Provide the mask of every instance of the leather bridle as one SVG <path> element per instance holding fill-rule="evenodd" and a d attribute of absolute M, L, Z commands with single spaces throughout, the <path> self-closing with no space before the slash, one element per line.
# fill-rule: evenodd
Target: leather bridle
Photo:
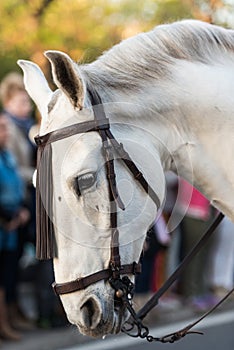
<path fill-rule="evenodd" d="M 56 253 L 55 241 L 53 237 L 52 208 L 52 169 L 51 165 L 52 161 L 51 156 L 52 155 L 51 144 L 58 141 L 77 134 L 91 132 L 98 132 L 101 138 L 103 155 L 105 162 L 106 176 L 109 190 L 110 212 L 110 231 L 111 229 L 110 259 L 108 268 L 93 273 L 84 277 L 64 283 L 53 283 L 53 289 L 57 295 L 66 294 L 82 290 L 95 283 L 102 280 L 108 281 L 115 291 L 115 298 L 127 308 L 131 315 L 130 321 L 128 321 L 121 330 L 131 336 L 143 338 L 149 341 L 173 342 L 181 338 L 190 333 L 201 333 L 189 330 L 222 303 L 232 291 L 219 303 L 211 310 L 198 320 L 181 330 L 160 338 L 149 335 L 149 330 L 142 322 L 143 318 L 157 305 L 160 298 L 178 277 L 187 265 L 198 252 L 208 239 L 223 218 L 223 214 L 220 213 L 208 230 L 194 248 L 164 284 L 137 314 L 134 310 L 131 302 L 133 295 L 133 290 L 134 286 L 127 275 L 133 275 L 141 273 L 141 266 L 140 261 L 122 265 L 119 250 L 119 235 L 117 217 L 117 206 L 124 211 L 124 205 L 118 193 L 114 164 L 114 155 L 121 159 L 127 168 L 132 174 L 134 179 L 138 181 L 141 186 L 153 201 L 158 209 L 160 208 L 160 201 L 157 194 L 148 183 L 121 143 L 116 140 L 110 129 L 109 119 L 106 116 L 102 102 L 98 94 L 94 90 L 90 89 L 88 91 L 93 109 L 94 119 L 89 121 L 79 123 L 56 130 L 35 138 L 36 144 L 38 145 L 37 170 L 37 257 L 40 259 L 46 259 L 54 257 Z M 42 192 L 46 192 L 46 199 L 42 199 Z M 45 181 L 49 183 L 50 188 L 44 185 Z M 43 178 L 47 175 L 47 179 Z"/>
<path fill-rule="evenodd" d="M 97 131 L 102 139 L 102 152 L 105 160 L 106 174 L 109 190 L 110 211 L 111 249 L 110 259 L 108 268 L 96 272 L 88 276 L 69 282 L 58 284 L 54 282 L 53 287 L 56 294 L 64 294 L 74 292 L 88 287 L 88 286 L 101 280 L 109 280 L 112 286 L 116 285 L 115 281 L 120 280 L 120 275 L 137 274 L 141 273 L 141 264 L 137 262 L 122 265 L 119 250 L 119 235 L 117 219 L 117 207 L 124 209 L 124 205 L 119 195 L 117 188 L 114 164 L 114 153 L 121 159 L 132 174 L 134 179 L 138 181 L 144 190 L 154 202 L 158 210 L 160 206 L 160 201 L 157 194 L 148 183 L 136 165 L 125 150 L 122 144 L 117 141 L 111 132 L 109 121 L 106 117 L 104 109 L 98 94 L 90 89 L 89 94 L 93 108 L 94 120 L 79 123 L 56 130 L 41 136 L 34 138 L 39 149 L 38 171 L 41 167 L 40 160 L 42 159 L 42 155 L 46 147 L 49 147 L 53 143 L 76 134 Z M 41 242 L 38 242 L 37 251 L 37 257 L 49 258 L 40 250 Z M 42 239 L 43 232 L 40 232 L 38 236 Z M 54 249 L 49 249 L 50 255 L 54 255 L 50 252 Z M 40 185 L 37 192 L 41 191 Z M 37 193 L 39 198 L 41 193 Z"/>

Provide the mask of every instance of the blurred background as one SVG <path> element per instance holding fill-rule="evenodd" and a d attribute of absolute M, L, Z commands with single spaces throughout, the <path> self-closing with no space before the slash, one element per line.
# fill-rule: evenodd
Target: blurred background
<path fill-rule="evenodd" d="M 190 18 L 198 19 L 230 28 L 234 28 L 234 0 L 46 0 L 0 0 L 0 84 L 8 73 L 15 72 L 22 73 L 17 64 L 17 59 L 28 59 L 38 64 L 50 80 L 50 70 L 47 59 L 43 55 L 44 50 L 62 50 L 80 63 L 89 63 L 117 43 L 140 32 L 150 30 L 160 24 Z M 31 195 L 29 209 L 31 209 L 31 226 L 28 224 L 30 236 L 25 237 L 26 228 L 23 229 L 25 240 L 21 242 L 20 276 L 18 281 L 19 301 L 29 320 L 34 322 L 29 324 L 21 316 L 19 329 L 23 334 L 8 331 L 1 334 L 1 316 L 4 312 L 0 304 L 0 348 L 6 350 L 23 350 L 59 349 L 72 344 L 83 343 L 84 339 L 74 332 L 67 329 L 68 324 L 60 304 L 53 294 L 50 285 L 53 280 L 52 262 L 38 262 L 34 255 L 35 225 L 34 190 L 30 187 Z M 178 316 L 184 318 L 207 310 L 210 305 L 233 287 L 234 255 L 234 225 L 230 223 L 221 230 L 212 249 L 218 265 L 222 268 L 219 277 L 226 276 L 229 267 L 230 285 L 225 285 L 218 281 L 213 289 L 212 294 L 193 301 L 189 292 L 190 304 L 184 304 L 188 298 L 187 291 L 175 290 L 163 300 L 158 311 L 153 316 L 155 322 L 178 322 Z M 156 277 L 148 276 L 150 287 L 144 281 L 138 281 L 135 304 L 139 305 L 148 299 L 150 293 L 159 287 L 181 257 L 180 255 L 181 243 L 175 240 L 186 230 L 185 224 L 178 228 L 178 232 L 167 246 L 156 240 L 152 245 L 153 250 L 148 251 L 148 263 L 145 268 L 150 272 L 149 263 L 154 272 L 157 271 Z M 19 135 L 23 129 L 27 147 L 30 143 L 30 158 L 23 149 L 21 157 L 30 162 L 29 168 L 34 170 L 36 149 L 28 138 L 28 131 L 40 117 L 30 105 L 26 120 L 22 121 L 15 113 L 10 113 L 2 101 L 0 108 L 8 112 L 8 119 L 21 129 L 15 133 L 15 141 L 19 146 Z M 177 190 L 177 179 L 167 177 L 168 188 L 174 196 Z M 227 334 L 232 336 L 231 347 L 222 347 L 226 350 L 233 348 L 233 328 L 224 331 L 224 340 L 228 339 Z M 188 271 L 189 276 L 185 276 L 187 286 L 189 280 L 195 281 L 195 272 Z M 156 227 L 149 235 L 152 242 L 160 228 Z M 198 291 L 193 290 L 195 297 L 200 296 L 201 288 L 197 282 Z M 52 333 L 52 329 L 65 326 L 66 330 Z M 199 281 L 202 277 L 201 270 L 195 261 Z M 222 247 L 221 240 L 226 244 L 218 257 L 218 248 Z M 164 212 L 166 221 L 172 206 L 168 206 L 168 212 Z M 215 344 L 202 347 L 215 350 Z M 215 329 L 209 339 L 216 339 Z M 39 329 L 51 333 L 40 333 L 35 337 Z M 194 350 L 200 347 L 199 343 L 194 344 Z M 18 146 L 12 148 L 13 153 L 17 150 Z M 225 240 L 221 237 L 225 231 Z M 20 94 L 24 87 L 19 87 Z M 209 258 L 214 265 L 214 258 Z M 227 256 L 231 258 L 227 264 Z M 234 297 L 230 305 L 234 305 Z M 15 340 L 22 340 L 17 344 Z M 189 311 L 184 305 L 188 305 Z"/>
<path fill-rule="evenodd" d="M 185 18 L 194 18 L 234 28 L 234 0 L 228 0 L 107 0 L 1 0 L 0 5 L 0 80 L 7 72 L 18 69 L 16 63 L 18 58 L 30 59 L 46 70 L 46 61 L 43 55 L 43 50 L 54 49 L 65 51 L 76 61 L 88 62 L 92 61 L 103 52 L 121 40 L 134 35 L 142 31 L 146 31 L 161 23 L 170 22 Z"/>

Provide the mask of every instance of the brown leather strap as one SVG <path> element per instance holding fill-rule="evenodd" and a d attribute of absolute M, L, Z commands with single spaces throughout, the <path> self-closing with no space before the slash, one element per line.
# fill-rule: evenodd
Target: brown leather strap
<path fill-rule="evenodd" d="M 103 150 L 103 154 L 105 158 L 106 175 L 108 182 L 108 188 L 110 207 L 110 217 L 111 239 L 111 243 L 110 250 L 111 250 L 109 266 L 111 267 L 112 273 L 111 278 L 117 279 L 120 278 L 121 260 L 119 250 L 119 232 L 117 228 L 117 203 L 121 209 L 124 209 L 124 205 L 118 194 L 116 183 L 116 178 L 114 164 L 114 158 L 112 152 L 112 148 L 108 139 L 107 132 L 106 130 L 99 130 L 99 133 L 102 140 Z M 96 114 L 95 110 L 95 117 L 100 119 L 100 116 Z"/>
<path fill-rule="evenodd" d="M 84 133 L 94 131 L 104 130 L 109 129 L 110 125 L 109 124 L 109 119 L 104 117 L 104 118 L 98 120 L 96 119 L 75 124 L 70 125 L 57 130 L 52 131 L 44 135 L 39 135 L 35 137 L 35 141 L 38 146 L 42 146 L 46 144 L 52 143 L 57 141 L 80 133 Z"/>
<path fill-rule="evenodd" d="M 161 205 L 160 200 L 158 196 L 151 186 L 148 183 L 138 168 L 124 148 L 122 144 L 117 141 L 111 132 L 109 128 L 106 132 L 115 150 L 127 167 L 133 175 L 135 179 L 139 182 L 145 191 L 150 197 L 153 200 L 157 207 L 157 209 L 159 209 Z"/>
<path fill-rule="evenodd" d="M 88 286 L 101 280 L 106 280 L 110 278 L 111 277 L 113 272 L 111 268 L 101 270 L 88 276 L 68 282 L 64 283 L 59 283 L 53 282 L 52 286 L 56 295 L 59 295 L 66 294 L 78 291 L 87 288 Z M 141 265 L 142 264 L 134 262 L 136 263 L 123 265 L 120 268 L 120 274 L 133 274 L 133 275 L 141 273 Z"/>
<path fill-rule="evenodd" d="M 158 341 L 164 343 L 174 343 L 174 342 L 179 340 L 188 334 L 203 334 L 203 332 L 195 330 L 194 331 L 190 330 L 199 323 L 205 318 L 209 315 L 215 310 L 234 292 L 234 288 L 228 292 L 217 304 L 205 313 L 199 318 L 193 322 L 189 324 L 183 328 L 175 332 L 173 332 L 161 337 L 155 337 L 151 335 L 147 332 L 147 334 L 142 338 L 146 338 L 148 342 Z"/>

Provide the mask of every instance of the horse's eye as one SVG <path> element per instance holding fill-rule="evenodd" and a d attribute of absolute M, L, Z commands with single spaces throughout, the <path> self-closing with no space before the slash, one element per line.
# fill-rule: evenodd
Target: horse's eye
<path fill-rule="evenodd" d="M 79 197 L 82 193 L 82 191 L 89 188 L 95 183 L 96 179 L 96 174 L 94 173 L 85 173 L 87 174 L 83 174 L 77 177 L 76 177 L 74 185 L 75 190 Z"/>

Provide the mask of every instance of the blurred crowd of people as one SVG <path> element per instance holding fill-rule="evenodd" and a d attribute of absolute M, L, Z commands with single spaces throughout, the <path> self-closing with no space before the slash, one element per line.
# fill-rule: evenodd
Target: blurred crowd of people
<path fill-rule="evenodd" d="M 35 261 L 35 190 L 32 183 L 32 177 L 35 170 L 36 158 L 36 146 L 29 136 L 31 128 L 36 124 L 31 101 L 24 87 L 23 78 L 18 72 L 12 72 L 5 76 L 0 85 L 0 100 L 2 108 L 0 114 L 0 338 L 10 340 L 20 340 L 22 331 L 36 327 L 50 327 L 60 319 L 65 319 L 59 302 L 53 293 L 50 286 L 54 279 L 51 261 Z M 19 298 L 19 286 L 21 282 L 31 282 L 34 290 L 36 309 L 36 317 L 32 320 L 22 309 Z M 25 256 L 31 251 L 31 264 L 25 264 Z"/>
<path fill-rule="evenodd" d="M 0 113 L 0 339 L 21 340 L 21 331 L 35 327 L 42 327 L 47 328 L 59 325 L 66 324 L 66 319 L 59 300 L 53 293 L 51 285 L 54 279 L 51 261 L 36 261 L 35 256 L 35 190 L 32 184 L 32 176 L 35 169 L 36 159 L 36 148 L 34 142 L 29 138 L 31 128 L 37 123 L 30 99 L 24 88 L 22 76 L 18 73 L 10 73 L 2 81 L 0 85 L 0 96 L 2 109 Z M 172 174 L 167 174 L 168 189 L 166 203 L 162 212 L 148 232 L 144 247 L 142 261 L 143 273 L 136 279 L 135 298 L 136 307 L 140 307 L 153 292 L 157 290 L 198 241 L 217 213 L 206 198 L 188 183 Z M 226 217 L 208 243 L 196 256 L 184 271 L 177 282 L 173 285 L 166 297 L 168 307 L 174 299 L 198 312 L 205 311 L 228 291 L 233 288 L 234 246 L 234 226 Z M 19 298 L 19 286 L 23 283 L 30 283 L 34 291 L 36 310 L 34 317 L 29 317 L 22 308 Z M 177 218 L 177 225 L 173 224 L 172 216 Z"/>

